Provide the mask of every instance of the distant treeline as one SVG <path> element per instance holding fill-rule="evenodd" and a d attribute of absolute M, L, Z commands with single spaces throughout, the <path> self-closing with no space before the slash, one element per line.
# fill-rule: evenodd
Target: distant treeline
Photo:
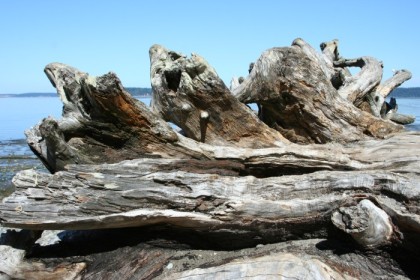
<path fill-rule="evenodd" d="M 14 98 L 31 97 L 55 97 L 58 95 L 55 93 L 22 93 L 18 94 L 0 94 L 0 98 L 9 98 L 13 97 Z"/>
<path fill-rule="evenodd" d="M 396 88 L 390 95 L 390 97 L 401 98 L 420 98 L 420 87 L 413 87 L 411 88 Z M 152 89 L 150 88 L 127 87 L 126 89 L 132 96 L 137 97 L 151 97 L 152 93 Z M 23 93 L 21 94 L 0 94 L 0 98 L 5 97 L 55 97 L 58 95 L 55 93 Z"/>
<path fill-rule="evenodd" d="M 420 98 L 420 87 L 413 87 L 411 88 L 396 88 L 390 95 L 390 97 L 401 98 Z"/>
<path fill-rule="evenodd" d="M 0 94 L 0 98 L 6 98 L 15 97 L 19 98 L 26 97 L 57 97 L 57 93 L 22 93 L 20 94 Z M 137 97 L 150 97 L 152 93 L 152 89 L 150 88 L 149 88 L 148 88 L 126 87 L 128 88 L 125 88 L 132 96 Z"/>

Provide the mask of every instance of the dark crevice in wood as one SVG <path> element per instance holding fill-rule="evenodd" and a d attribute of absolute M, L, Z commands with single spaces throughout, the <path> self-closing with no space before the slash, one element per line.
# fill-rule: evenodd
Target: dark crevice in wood
<path fill-rule="evenodd" d="M 181 72 L 179 69 L 175 69 L 173 70 L 167 70 L 164 72 L 167 84 L 169 89 L 175 92 L 176 92 L 179 86 L 181 78 Z"/>

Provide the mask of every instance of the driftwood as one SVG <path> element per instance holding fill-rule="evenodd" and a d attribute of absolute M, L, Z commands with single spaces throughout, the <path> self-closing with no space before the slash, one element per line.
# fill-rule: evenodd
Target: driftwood
<path fill-rule="evenodd" d="M 45 71 L 64 104 L 62 120 L 48 118 L 26 133 L 30 147 L 52 173 L 48 174 L 33 170 L 20 171 L 12 180 L 16 190 L 0 203 L 0 222 L 4 227 L 25 229 L 14 243 L 6 241 L 17 234 L 12 229 L 1 234 L 0 276 L 8 277 L 109 279 L 147 278 L 176 279 L 277 277 L 281 276 L 302 279 L 349 279 L 418 277 L 416 264 L 420 258 L 416 249 L 420 244 L 420 172 L 420 132 L 403 132 L 403 127 L 386 119 L 396 115 L 396 105 L 386 117 L 375 111 L 390 91 L 408 77 L 406 71 L 381 85 L 381 65 L 376 59 L 368 57 L 352 60 L 341 58 L 337 40 L 323 43 L 320 54 L 300 38 L 289 47 L 269 49 L 251 66 L 249 76 L 230 92 L 210 65 L 197 54 L 189 58 L 158 45 L 150 48 L 153 95 L 151 109 L 130 96 L 114 73 L 93 77 L 72 67 L 57 63 L 48 65 Z M 244 103 L 256 102 L 260 110 L 257 116 Z M 362 67 L 361 72 L 353 77 L 347 69 L 353 66 Z M 172 122 L 183 130 L 179 134 L 166 122 Z M 47 235 L 52 235 L 52 241 L 45 241 Z M 368 111 L 359 110 L 367 104 Z"/>
<path fill-rule="evenodd" d="M 302 40 L 298 38 L 291 47 L 275 48 L 265 51 L 256 63 L 252 71 L 242 84 L 234 90 L 234 94 L 244 103 L 259 103 L 262 107 L 262 120 L 270 126 L 280 131 L 285 137 L 294 142 L 305 143 L 324 143 L 332 141 L 343 142 L 361 140 L 367 135 L 381 138 L 391 133 L 399 131 L 403 128 L 390 122 L 382 120 L 359 110 L 348 100 L 343 99 L 340 95 L 347 97 L 349 91 L 353 89 L 358 92 L 365 94 L 365 87 L 372 88 L 378 84 L 375 77 L 373 84 L 369 81 L 358 81 L 345 83 L 342 88 L 337 91 L 326 74 L 326 66 L 318 56 L 314 55 L 315 51 Z M 359 76 L 362 78 L 371 72 L 367 70 Z M 341 66 L 347 66 L 352 63 L 344 61 Z M 362 64 L 369 58 L 362 59 Z M 351 97 L 352 102 L 358 98 Z"/>
<path fill-rule="evenodd" d="M 195 140 L 215 145 L 232 145 L 239 147 L 259 148 L 280 145 L 284 142 L 288 142 L 278 132 L 267 127 L 247 106 L 236 99 L 218 76 L 215 70 L 202 58 L 194 53 L 189 59 L 180 54 L 170 51 L 159 45 L 155 45 L 150 48 L 151 76 L 153 95 L 151 106 L 153 111 L 167 121 L 174 123 L 182 129 L 186 136 Z"/>
<path fill-rule="evenodd" d="M 390 117 L 388 114 L 384 117 L 388 118 L 394 122 L 399 124 L 406 125 L 411 124 L 415 122 L 415 116 L 411 115 L 401 114 L 394 112 L 392 112 Z"/>
<path fill-rule="evenodd" d="M 404 69 L 402 70 L 395 71 L 393 77 L 390 78 L 380 85 L 378 87 L 375 92 L 379 94 L 383 97 L 387 97 L 394 89 L 402 84 L 406 81 L 410 79 L 411 79 L 412 75 L 410 71 Z"/>
<path fill-rule="evenodd" d="M 407 80 L 411 79 L 411 73 L 407 70 L 399 70 L 394 73 L 393 77 L 387 80 L 378 86 L 374 92 L 373 90 L 370 94 L 366 95 L 366 99 L 358 106 L 366 111 L 371 113 L 376 116 L 381 118 L 390 119 L 395 122 L 401 124 L 408 124 L 414 122 L 415 120 L 413 117 L 400 114 L 394 118 L 387 114 L 390 110 L 386 101 L 385 103 L 385 98 L 397 87 Z M 391 113 L 397 113 L 395 111 Z"/>

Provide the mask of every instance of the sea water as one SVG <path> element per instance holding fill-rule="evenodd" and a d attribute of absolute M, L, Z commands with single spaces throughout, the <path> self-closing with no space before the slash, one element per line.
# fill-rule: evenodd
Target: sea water
<path fill-rule="evenodd" d="M 0 98 L 0 141 L 9 140 L 19 140 L 25 138 L 24 131 L 29 129 L 40 122 L 43 119 L 50 116 L 56 119 L 60 119 L 62 114 L 62 103 L 58 97 L 9 97 L 5 98 Z M 144 98 L 139 100 L 142 100 L 148 106 L 150 102 L 150 98 Z"/>
<path fill-rule="evenodd" d="M 398 108 L 398 112 L 404 114 L 413 115 L 417 118 L 416 119 L 414 123 L 406 126 L 407 130 L 415 130 L 420 131 L 420 98 L 398 98 L 397 100 Z"/>

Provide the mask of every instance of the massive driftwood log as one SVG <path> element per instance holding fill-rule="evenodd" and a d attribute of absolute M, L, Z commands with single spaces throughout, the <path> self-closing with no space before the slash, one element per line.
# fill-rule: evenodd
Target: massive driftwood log
<path fill-rule="evenodd" d="M 230 172 L 228 176 L 218 174 L 223 165 L 201 164 L 189 161 L 154 159 L 139 159 L 111 165 L 92 166 L 88 165 L 70 166 L 68 170 L 51 175 L 30 170 L 19 173 L 13 180 L 17 188 L 14 194 L 5 199 L 0 207 L 2 224 L 9 227 L 16 227 L 36 230 L 45 229 L 86 229 L 136 226 L 163 223 L 200 230 L 212 229 L 213 233 L 229 229 L 233 234 L 248 233 L 270 239 L 277 230 L 283 233 L 277 237 L 285 239 L 301 232 L 302 226 L 306 225 L 306 233 L 311 233 L 310 224 L 315 232 L 330 223 L 329 214 L 341 205 L 350 204 L 361 197 L 370 199 L 387 209 L 393 209 L 392 215 L 398 228 L 411 228 L 416 231 L 420 229 L 419 218 L 416 214 L 417 200 L 420 194 L 417 176 L 409 177 L 383 171 L 321 172 L 291 176 L 259 178 L 252 176 L 238 176 L 241 172 L 240 165 L 234 171 L 228 163 L 224 164 Z M 400 203 L 413 210 L 406 212 L 394 207 Z M 399 161 L 399 167 L 412 165 L 411 161 L 403 162 Z M 384 164 L 383 169 L 395 169 Z"/>
<path fill-rule="evenodd" d="M 261 274 L 253 266 L 265 264 L 264 269 L 273 269 L 276 275 L 281 272 L 287 275 L 307 275 L 305 268 L 310 264 L 330 275 L 347 273 L 354 276 L 362 277 L 374 267 L 382 278 L 407 274 L 393 261 L 386 267 L 377 266 L 368 256 L 364 256 L 363 248 L 376 250 L 379 255 L 408 254 L 414 257 L 416 253 L 411 250 L 419 245 L 420 218 L 418 214 L 420 191 L 418 166 L 420 150 L 420 134 L 412 133 L 395 136 L 383 142 L 373 141 L 358 144 L 364 148 L 362 154 L 352 145 L 341 147 L 341 161 L 346 162 L 346 154 L 356 158 L 347 163 L 347 168 L 355 171 L 320 171 L 308 174 L 306 169 L 297 169 L 303 174 L 275 177 L 266 175 L 261 178 L 245 174 L 254 172 L 255 164 L 264 163 L 267 169 L 277 170 L 287 169 L 288 161 L 278 154 L 279 148 L 258 150 L 243 149 L 237 156 L 237 160 L 211 161 L 164 159 L 139 159 L 112 164 L 96 165 L 70 165 L 67 170 L 51 175 L 30 170 L 20 172 L 13 180 L 17 190 L 0 205 L 1 220 L 3 225 L 34 230 L 47 229 L 91 229 L 95 228 L 165 226 L 171 234 L 191 232 L 195 239 L 201 235 L 209 248 L 237 249 L 262 244 L 294 240 L 321 238 L 347 243 L 352 239 L 362 252 L 345 254 L 323 253 L 317 249 L 323 241 L 296 241 L 293 245 L 297 251 L 284 251 L 290 255 L 274 254 L 275 249 L 257 251 L 253 254 L 239 252 L 231 253 L 227 259 L 208 263 L 205 270 L 194 264 L 175 266 L 174 270 L 167 271 L 165 267 L 173 268 L 181 257 L 167 252 L 157 252 L 149 249 L 139 264 L 148 270 L 132 269 L 129 275 L 160 275 L 165 278 L 175 271 L 176 277 L 204 274 L 216 276 L 223 271 L 235 274 L 239 271 L 247 271 L 244 276 Z M 286 269 L 269 263 L 282 263 L 284 258 L 288 258 L 293 268 Z M 148 259 L 151 254 L 164 257 L 157 264 Z M 87 266 L 85 259 L 79 259 L 79 270 Z M 111 264 L 125 271 L 124 262 Z M 387 256 L 380 262 L 389 262 L 393 257 Z M 331 250 L 342 250 L 336 245 L 332 245 Z M 372 158 L 372 154 L 377 154 L 379 158 Z M 329 148 L 338 151 L 334 145 Z M 135 257 L 134 251 L 128 257 Z M 193 254 L 189 250 L 185 256 Z"/>
<path fill-rule="evenodd" d="M 237 99 L 231 94 L 212 67 L 197 54 L 188 58 L 157 45 L 150 49 L 153 94 L 152 111 L 130 96 L 113 73 L 94 77 L 68 66 L 56 63 L 48 65 L 45 71 L 64 103 L 62 120 L 48 118 L 27 133 L 29 145 L 54 175 L 31 170 L 20 171 L 13 180 L 16 190 L 0 203 L 0 223 L 4 226 L 29 230 L 25 248 L 12 248 L 3 241 L 14 234 L 12 230 L 2 234 L 0 251 L 11 255 L 0 257 L 0 276 L 44 278 L 126 278 L 198 279 L 202 277 L 261 277 L 282 276 L 310 279 L 328 278 L 343 279 L 377 278 L 409 277 L 418 276 L 414 268 L 419 256 L 415 249 L 420 245 L 419 184 L 420 133 L 399 133 L 402 127 L 384 119 L 380 114 L 364 112 L 355 107 L 372 100 L 379 104 L 373 92 L 381 96 L 409 76 L 397 74 L 392 80 L 380 85 L 381 69 L 379 61 L 368 57 L 352 60 L 340 58 L 337 40 L 321 44 L 322 53 L 317 52 L 303 40 L 297 38 L 291 47 L 269 49 L 250 69 L 250 75 L 234 91 Z M 66 230 L 52 233 L 59 242 L 48 245 L 42 239 L 32 244 L 44 229 L 46 236 L 52 230 Z M 260 109 L 259 118 L 241 102 L 257 102 Z M 122 237 L 116 245 L 108 239 L 99 251 L 95 239 Z M 347 68 L 355 65 L 363 68 L 358 75 L 352 76 Z M 183 136 L 175 131 L 165 121 L 173 122 L 183 130 Z"/>
<path fill-rule="evenodd" d="M 260 244 L 256 247 L 238 250 L 210 250 L 204 246 L 209 240 L 187 232 L 176 235 L 165 232 L 163 227 L 159 229 L 132 229 L 120 230 L 49 232 L 38 241 L 40 245 L 33 248 L 31 254 L 24 262 L 26 267 L 16 266 L 11 267 L 16 273 L 11 275 L 15 278 L 34 279 L 111 279 L 198 279 L 219 277 L 224 279 L 229 278 L 276 278 L 288 276 L 298 279 L 330 279 L 333 275 L 335 279 L 409 279 L 405 275 L 415 278 L 417 265 L 411 258 L 400 258 L 393 262 L 388 251 L 380 251 L 375 254 L 353 250 L 351 242 L 345 241 L 321 239 L 312 239 L 271 244 Z M 38 265 L 38 270 L 44 268 L 43 274 L 37 274 L 25 269 L 28 264 Z M 75 270 L 70 267 L 77 267 L 78 263 L 84 263 L 83 269 Z M 55 238 L 61 241 L 55 244 L 47 239 Z M 7 271 L 7 266 L 0 266 L 0 272 Z M 6 256 L 1 254 L 0 262 Z M 399 264 L 403 264 L 403 270 Z M 62 271 L 61 275 L 56 272 Z"/>

